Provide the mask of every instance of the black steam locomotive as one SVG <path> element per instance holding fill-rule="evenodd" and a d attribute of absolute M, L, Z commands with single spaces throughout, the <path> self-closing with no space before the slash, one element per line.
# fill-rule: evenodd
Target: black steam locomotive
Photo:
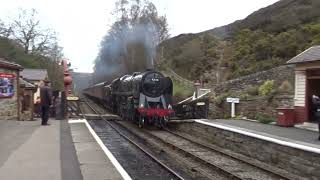
<path fill-rule="evenodd" d="M 162 128 L 169 120 L 169 116 L 173 113 L 172 104 L 172 99 L 173 87 L 172 80 L 168 77 L 164 77 L 164 75 L 159 72 L 152 70 L 148 70 L 145 72 L 138 72 L 115 79 L 110 84 L 106 82 L 98 84 L 84 90 L 84 94 L 103 102 L 112 112 L 117 114 L 126 120 L 138 122 L 139 127 L 143 127 L 146 123 L 156 125 Z"/>

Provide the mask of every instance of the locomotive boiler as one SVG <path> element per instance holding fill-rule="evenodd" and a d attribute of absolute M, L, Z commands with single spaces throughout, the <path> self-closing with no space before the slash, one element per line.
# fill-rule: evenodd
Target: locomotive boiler
<path fill-rule="evenodd" d="M 116 79 L 110 83 L 101 83 L 84 90 L 84 94 L 95 98 L 101 101 L 113 112 L 117 114 L 126 120 L 138 122 L 139 126 L 142 127 L 147 123 L 156 125 L 160 127 L 164 126 L 169 120 L 170 115 L 173 113 L 172 106 L 172 100 L 173 86 L 172 81 L 169 77 L 165 77 L 162 73 L 152 70 L 148 70 L 144 72 L 137 72 L 130 75 L 126 75 Z"/>

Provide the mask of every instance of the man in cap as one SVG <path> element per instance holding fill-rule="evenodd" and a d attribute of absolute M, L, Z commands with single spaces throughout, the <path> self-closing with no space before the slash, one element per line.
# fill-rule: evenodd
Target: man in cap
<path fill-rule="evenodd" d="M 42 125 L 50 125 L 48 124 L 49 114 L 49 110 L 52 103 L 52 92 L 50 86 L 49 88 L 49 83 L 51 83 L 47 80 L 44 80 L 44 84 L 40 89 L 40 97 L 41 111 Z"/>
<path fill-rule="evenodd" d="M 313 108 L 314 116 L 318 123 L 319 135 L 318 140 L 320 140 L 320 98 L 318 96 L 314 95 L 312 97 Z"/>

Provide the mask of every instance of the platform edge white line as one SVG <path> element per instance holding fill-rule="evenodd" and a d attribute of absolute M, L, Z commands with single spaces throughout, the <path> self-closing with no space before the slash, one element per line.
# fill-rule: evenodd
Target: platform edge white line
<path fill-rule="evenodd" d="M 270 137 L 265 136 L 258 134 L 257 134 L 234 128 L 216 124 L 208 122 L 206 122 L 202 120 L 196 120 L 197 123 L 199 123 L 207 125 L 221 129 L 237 133 L 260 139 L 271 142 L 281 145 L 290 147 L 305 151 L 308 151 L 314 153 L 320 154 L 320 149 L 318 148 L 308 146 L 285 141 L 283 140 L 277 139 Z"/>
<path fill-rule="evenodd" d="M 121 165 L 116 159 L 106 146 L 104 145 L 102 141 L 94 131 L 86 119 L 80 119 L 78 120 L 71 120 L 67 121 L 71 124 L 76 123 L 85 123 L 89 131 L 95 139 L 96 141 L 102 149 L 107 156 L 111 162 L 115 167 L 121 175 L 122 176 L 124 180 L 132 180 L 132 179 L 129 175 L 124 169 Z"/>

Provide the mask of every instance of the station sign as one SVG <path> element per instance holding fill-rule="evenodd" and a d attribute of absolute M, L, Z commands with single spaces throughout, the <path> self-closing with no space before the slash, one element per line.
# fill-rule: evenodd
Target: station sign
<path fill-rule="evenodd" d="M 196 105 L 199 106 L 204 106 L 205 104 L 205 102 L 197 102 Z"/>
<path fill-rule="evenodd" d="M 4 73 L 0 73 L 0 78 L 6 78 L 11 79 L 15 78 L 15 74 Z"/>
<path fill-rule="evenodd" d="M 240 101 L 240 99 L 238 98 L 234 98 L 228 97 L 227 100 L 227 102 L 232 103 L 239 103 Z"/>
<path fill-rule="evenodd" d="M 79 99 L 79 97 L 75 96 L 68 96 L 67 99 L 69 101 L 78 101 Z"/>
<path fill-rule="evenodd" d="M 235 98 L 229 97 L 225 100 L 229 103 L 231 103 L 231 117 L 234 118 L 235 116 L 235 112 L 236 108 L 235 110 L 235 104 L 239 103 L 240 101 L 240 99 L 239 98 Z"/>

